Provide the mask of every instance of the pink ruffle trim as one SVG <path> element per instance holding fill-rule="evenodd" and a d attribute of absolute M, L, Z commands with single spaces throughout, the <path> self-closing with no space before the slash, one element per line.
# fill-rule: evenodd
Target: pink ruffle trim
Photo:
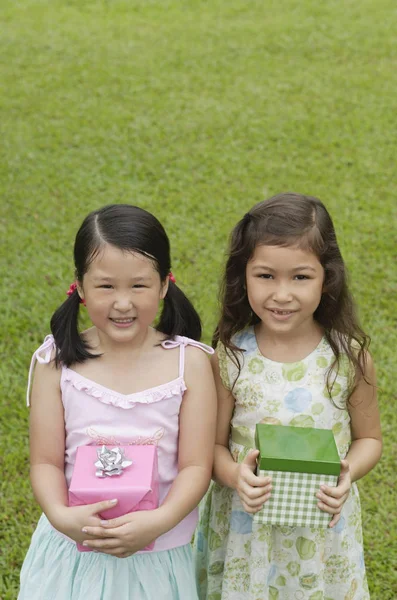
<path fill-rule="evenodd" d="M 98 400 L 104 404 L 116 406 L 120 408 L 127 409 L 133 408 L 137 404 L 148 404 L 158 402 L 174 396 L 180 396 L 187 388 L 182 376 L 172 381 L 150 389 L 128 395 L 124 395 L 108 389 L 80 376 L 75 372 L 69 369 L 64 369 L 62 380 L 71 384 L 77 391 L 83 391 L 90 396 Z"/>

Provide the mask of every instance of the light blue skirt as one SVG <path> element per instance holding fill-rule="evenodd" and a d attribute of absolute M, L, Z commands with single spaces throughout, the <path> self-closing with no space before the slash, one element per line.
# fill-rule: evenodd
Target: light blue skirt
<path fill-rule="evenodd" d="M 22 567 L 20 579 L 21 583 L 18 600 L 198 600 L 191 550 L 190 544 L 169 550 L 136 554 L 123 559 L 100 553 L 91 552 L 83 553 L 78 552 L 75 544 L 57 533 L 43 514 L 32 537 L 31 544 Z"/>

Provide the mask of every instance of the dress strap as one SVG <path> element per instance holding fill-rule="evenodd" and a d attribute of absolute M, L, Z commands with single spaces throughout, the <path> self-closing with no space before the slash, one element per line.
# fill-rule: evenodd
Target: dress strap
<path fill-rule="evenodd" d="M 26 400 L 27 402 L 27 406 L 30 406 L 30 397 L 31 385 L 34 367 L 36 361 L 42 364 L 47 364 L 50 362 L 52 353 L 55 348 L 55 342 L 52 334 L 46 336 L 42 345 L 33 353 L 30 365 L 28 379 L 28 384 Z M 45 353 L 44 357 L 40 356 L 41 353 Z"/>
<path fill-rule="evenodd" d="M 165 348 L 171 348 L 180 347 L 179 362 L 179 377 L 183 377 L 184 373 L 185 355 L 185 348 L 189 345 L 197 347 L 209 354 L 214 354 L 214 349 L 207 345 L 187 337 L 175 335 L 173 339 L 165 340 L 160 344 Z"/>

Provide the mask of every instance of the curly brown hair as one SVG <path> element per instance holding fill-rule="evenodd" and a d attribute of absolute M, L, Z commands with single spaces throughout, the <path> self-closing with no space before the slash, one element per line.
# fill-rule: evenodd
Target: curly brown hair
<path fill-rule="evenodd" d="M 364 333 L 359 324 L 353 300 L 348 288 L 346 268 L 337 241 L 333 222 L 323 203 L 315 197 L 290 192 L 280 194 L 257 204 L 238 222 L 231 234 L 229 252 L 220 292 L 221 304 L 221 316 L 213 336 L 213 347 L 220 341 L 237 367 L 239 375 L 241 369 L 240 356 L 241 350 L 231 341 L 234 335 L 248 326 L 258 324 L 261 320 L 250 308 L 245 285 L 246 267 L 258 245 L 268 245 L 284 247 L 294 246 L 314 253 L 323 267 L 325 275 L 323 292 L 320 303 L 314 314 L 314 319 L 324 328 L 324 334 L 334 354 L 334 360 L 328 369 L 326 384 L 330 396 L 340 365 L 342 352 L 346 354 L 358 378 L 364 377 L 365 356 L 370 342 L 369 336 Z M 349 390 L 349 398 L 356 386 L 353 380 Z"/>

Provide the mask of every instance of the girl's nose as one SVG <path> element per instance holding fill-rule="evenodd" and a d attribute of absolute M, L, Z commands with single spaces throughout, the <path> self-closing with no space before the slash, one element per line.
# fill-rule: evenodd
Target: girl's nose
<path fill-rule="evenodd" d="M 280 303 L 284 303 L 288 302 L 292 300 L 292 295 L 289 286 L 286 284 L 282 284 L 280 283 L 274 291 L 273 296 L 274 300 Z"/>
<path fill-rule="evenodd" d="M 132 300 L 130 294 L 119 294 L 115 300 L 114 304 L 114 308 L 120 311 L 127 311 L 131 309 L 133 305 Z"/>

